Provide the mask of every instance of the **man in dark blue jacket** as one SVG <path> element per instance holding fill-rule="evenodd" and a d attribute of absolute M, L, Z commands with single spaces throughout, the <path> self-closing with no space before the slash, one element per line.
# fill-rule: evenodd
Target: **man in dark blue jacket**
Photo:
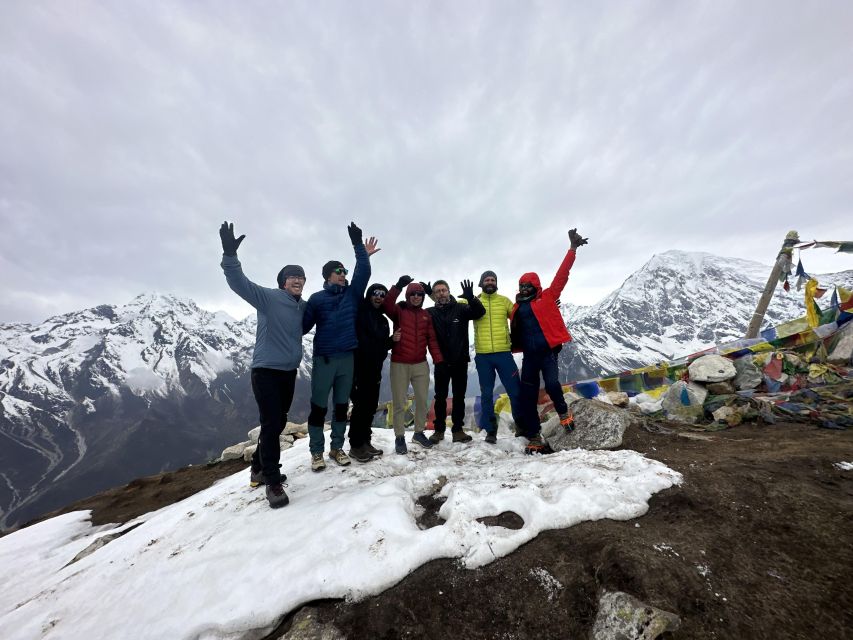
<path fill-rule="evenodd" d="M 284 506 L 290 502 L 283 486 L 286 477 L 279 472 L 280 448 L 279 437 L 286 424 L 288 412 L 292 402 L 297 371 L 302 359 L 302 322 L 306 304 L 300 297 L 306 280 L 303 268 L 298 265 L 287 265 L 278 273 L 278 289 L 262 287 L 252 282 L 243 273 L 236 251 L 246 235 L 234 238 L 233 224 L 224 223 L 219 230 L 224 254 L 221 263 L 229 287 L 257 310 L 257 331 L 251 371 L 252 388 L 259 410 L 261 427 L 258 445 L 252 457 L 250 483 L 254 486 L 266 483 L 266 496 L 272 508 Z"/>
<path fill-rule="evenodd" d="M 354 352 L 358 345 L 356 330 L 356 313 L 371 274 L 369 256 L 379 250 L 377 240 L 371 236 L 363 245 L 361 229 L 352 222 L 347 229 L 354 249 L 356 264 L 351 284 L 346 283 L 348 271 L 340 261 L 328 261 L 322 271 L 325 282 L 322 290 L 315 293 L 309 298 L 303 319 L 303 333 L 307 333 L 316 325 L 313 348 L 312 386 L 311 409 L 308 420 L 309 440 L 312 470 L 321 471 L 326 468 L 323 458 L 325 443 L 323 430 L 329 395 L 332 391 L 334 410 L 331 426 L 331 447 L 328 456 L 341 466 L 351 463 L 343 448 L 349 398 L 353 380 Z"/>

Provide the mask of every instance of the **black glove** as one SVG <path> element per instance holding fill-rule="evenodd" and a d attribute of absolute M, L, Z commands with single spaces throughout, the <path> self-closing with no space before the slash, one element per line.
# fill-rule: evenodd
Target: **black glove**
<path fill-rule="evenodd" d="M 431 281 L 430 282 L 424 283 L 425 282 L 420 282 L 420 284 L 424 290 L 426 296 L 431 296 L 432 292 Z"/>
<path fill-rule="evenodd" d="M 413 278 L 407 275 L 402 275 L 398 280 L 396 284 L 397 288 L 402 291 L 405 287 L 413 281 Z"/>
<path fill-rule="evenodd" d="M 362 230 L 353 222 L 351 222 L 347 229 L 351 242 L 353 246 L 358 246 L 362 244 Z"/>
<path fill-rule="evenodd" d="M 469 301 L 474 298 L 473 287 L 473 282 L 470 280 L 464 280 L 460 283 L 462 291 L 461 297 Z"/>
<path fill-rule="evenodd" d="M 224 255 L 236 256 L 238 247 L 246 236 L 242 235 L 235 240 L 233 228 L 233 223 L 222 222 L 223 223 L 219 231 Z"/>
<path fill-rule="evenodd" d="M 588 238 L 584 238 L 579 234 L 577 233 L 576 228 L 572 228 L 568 233 L 570 240 L 572 249 L 576 249 L 583 245 L 588 244 Z"/>

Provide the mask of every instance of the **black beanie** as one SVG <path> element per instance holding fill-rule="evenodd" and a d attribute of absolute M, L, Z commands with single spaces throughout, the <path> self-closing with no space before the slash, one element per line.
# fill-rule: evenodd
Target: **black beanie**
<path fill-rule="evenodd" d="M 483 282 L 486 277 L 491 277 L 495 278 L 497 284 L 497 278 L 496 273 L 490 270 L 488 270 L 483 272 L 480 278 L 478 287 L 482 288 L 483 286 Z"/>
<path fill-rule="evenodd" d="M 324 265 L 322 269 L 322 273 L 324 280 L 328 280 L 329 277 L 336 268 L 342 268 L 345 266 L 339 261 L 331 260 Z"/>
<path fill-rule="evenodd" d="M 305 278 L 305 273 L 303 268 L 299 265 L 285 265 L 280 271 L 277 277 L 278 288 L 282 288 L 287 277 L 296 276 Z"/>
<path fill-rule="evenodd" d="M 368 286 L 365 293 L 365 299 L 369 300 L 372 296 L 374 291 L 378 289 L 384 291 L 387 295 L 388 289 L 383 284 L 379 283 L 375 283 Z"/>

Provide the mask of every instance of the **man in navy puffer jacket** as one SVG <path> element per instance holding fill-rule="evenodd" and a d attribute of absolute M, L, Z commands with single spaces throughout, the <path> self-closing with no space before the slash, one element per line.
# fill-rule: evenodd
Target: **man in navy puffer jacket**
<path fill-rule="evenodd" d="M 349 397 L 353 380 L 354 351 L 358 346 L 356 319 L 358 308 L 371 274 L 369 256 L 379 250 L 377 240 L 371 236 L 363 245 L 361 229 L 352 222 L 347 228 L 354 250 L 356 262 L 351 284 L 346 284 L 348 271 L 340 261 L 328 261 L 322 271 L 325 282 L 322 290 L 315 293 L 309 298 L 303 319 L 303 333 L 307 333 L 316 325 L 313 354 L 311 410 L 308 418 L 309 442 L 313 471 L 321 471 L 326 468 L 323 458 L 325 443 L 323 429 L 330 391 L 333 395 L 334 411 L 331 427 L 331 447 L 328 456 L 340 465 L 347 465 L 351 461 L 343 450 Z"/>

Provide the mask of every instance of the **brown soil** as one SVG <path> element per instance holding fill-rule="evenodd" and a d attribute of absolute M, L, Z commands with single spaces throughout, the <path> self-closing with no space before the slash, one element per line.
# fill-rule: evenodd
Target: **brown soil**
<path fill-rule="evenodd" d="M 652 497 L 647 515 L 628 522 L 602 520 L 544 533 L 512 554 L 475 571 L 462 568 L 453 560 L 434 561 L 420 568 L 389 590 L 359 603 L 327 601 L 311 603 L 317 622 L 334 624 L 350 638 L 587 638 L 596 613 L 599 589 L 626 591 L 651 605 L 680 615 L 681 627 L 664 638 L 837 639 L 853 636 L 853 471 L 840 471 L 832 463 L 853 460 L 853 431 L 830 431 L 808 424 L 779 424 L 771 426 L 742 425 L 726 431 L 706 433 L 669 425 L 675 433 L 652 433 L 635 426 L 626 432 L 624 446 L 661 461 L 684 475 L 684 483 Z M 241 461 L 210 466 L 199 466 L 136 481 L 62 510 L 90 508 L 96 523 L 121 522 L 184 497 L 245 466 Z M 426 508 L 420 526 L 441 526 L 436 497 L 424 496 L 419 503 Z M 521 527 L 517 514 L 505 513 L 483 521 L 490 526 Z M 546 569 L 563 587 L 549 592 L 530 570 Z M 290 627 L 292 611 L 269 638 L 277 638 Z"/>

